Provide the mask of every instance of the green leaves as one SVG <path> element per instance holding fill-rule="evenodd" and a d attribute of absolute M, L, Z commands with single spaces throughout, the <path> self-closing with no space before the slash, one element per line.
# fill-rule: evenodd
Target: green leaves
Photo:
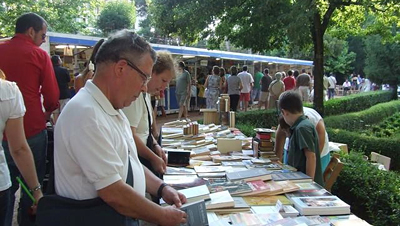
<path fill-rule="evenodd" d="M 37 13 L 41 16 L 48 22 L 50 31 L 65 33 L 88 33 L 87 31 L 94 27 L 93 18 L 97 16 L 95 9 L 101 7 L 103 3 L 99 0 L 41 0 L 37 1 L 23 0 L 4 0 L 2 4 L 0 4 L 0 36 L 12 36 L 14 33 L 16 19 L 24 13 L 31 12 Z"/>
<path fill-rule="evenodd" d="M 136 15 L 135 6 L 133 3 L 129 3 L 124 1 L 121 2 L 109 2 L 101 12 L 98 18 L 97 23 L 98 26 L 102 31 L 105 36 L 108 36 L 111 32 L 126 28 L 131 30 L 135 22 Z"/>

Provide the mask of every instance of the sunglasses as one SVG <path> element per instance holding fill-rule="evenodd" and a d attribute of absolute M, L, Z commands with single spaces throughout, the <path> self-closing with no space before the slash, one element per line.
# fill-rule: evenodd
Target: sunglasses
<path fill-rule="evenodd" d="M 141 77 L 142 77 L 143 81 L 142 85 L 145 86 L 146 86 L 151 79 L 152 78 L 151 75 L 148 75 L 146 74 L 142 71 L 134 64 L 132 62 L 125 58 L 121 58 L 121 60 L 125 60 L 130 67 L 138 72 Z"/>

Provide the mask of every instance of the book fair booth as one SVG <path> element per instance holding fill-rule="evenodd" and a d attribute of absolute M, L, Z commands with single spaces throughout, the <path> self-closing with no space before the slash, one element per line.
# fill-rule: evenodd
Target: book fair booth
<path fill-rule="evenodd" d="M 156 51 L 161 50 L 165 50 L 171 52 L 177 61 L 184 61 L 188 67 L 188 70 L 195 81 L 200 74 L 208 75 L 214 65 L 223 67 L 227 70 L 234 65 L 240 68 L 244 65 L 248 65 L 249 71 L 251 75 L 268 67 L 272 76 L 276 71 L 300 70 L 304 68 L 311 72 L 313 63 L 312 61 L 300 60 L 251 54 L 240 53 L 223 51 L 181 46 L 174 46 L 158 44 L 150 44 Z M 60 55 L 63 61 L 63 66 L 69 70 L 73 81 L 73 77 L 84 69 L 86 63 L 90 57 L 92 52 L 92 47 L 102 38 L 98 37 L 48 32 L 45 43 L 40 46 L 51 55 L 55 54 Z M 175 81 L 172 81 L 165 91 L 165 108 L 168 113 L 177 112 L 179 108 L 175 96 Z M 71 82 L 71 88 L 74 82 Z"/>

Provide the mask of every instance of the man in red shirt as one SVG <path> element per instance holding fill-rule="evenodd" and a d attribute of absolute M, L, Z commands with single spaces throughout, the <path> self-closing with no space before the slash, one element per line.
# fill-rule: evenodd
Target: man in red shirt
<path fill-rule="evenodd" d="M 0 69 L 4 71 L 8 80 L 16 82 L 23 96 L 26 108 L 26 113 L 24 119 L 24 125 L 25 135 L 34 157 L 36 169 L 38 175 L 39 183 L 42 183 L 45 172 L 45 166 L 47 147 L 47 140 L 46 121 L 54 110 L 58 108 L 59 90 L 54 72 L 49 55 L 38 46 L 45 42 L 47 27 L 47 23 L 43 18 L 36 14 L 32 13 L 28 13 L 21 16 L 17 19 L 14 37 L 10 40 L 0 44 Z M 12 181 L 11 194 L 7 212 L 6 225 L 11 225 L 15 198 L 15 193 L 19 186 L 15 178 L 21 175 L 11 157 L 7 142 L 3 140 L 3 144 Z M 35 225 L 30 221 L 28 210 L 33 203 L 26 194 L 22 193 L 19 207 L 20 220 L 19 225 Z M 44 100 L 42 105 L 41 96 Z M 43 113 L 43 106 L 45 110 Z"/>
<path fill-rule="evenodd" d="M 288 76 L 283 79 L 283 82 L 285 86 L 285 91 L 294 89 L 296 85 L 296 80 L 293 76 L 293 72 L 294 71 L 290 70 L 287 72 Z"/>

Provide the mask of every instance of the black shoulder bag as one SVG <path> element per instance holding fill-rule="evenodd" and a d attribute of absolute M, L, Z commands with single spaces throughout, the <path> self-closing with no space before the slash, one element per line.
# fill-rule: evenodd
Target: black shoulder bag
<path fill-rule="evenodd" d="M 52 167 L 52 171 L 50 177 L 49 186 L 54 190 L 50 195 L 46 195 L 39 200 L 36 218 L 36 225 L 41 226 L 78 226 L 97 225 L 134 226 L 138 226 L 139 224 L 138 220 L 124 216 L 119 213 L 113 208 L 103 201 L 100 197 L 84 200 L 76 200 L 60 196 L 55 194 L 54 183 L 54 167 Z M 133 176 L 130 159 L 128 155 L 129 163 L 126 183 L 133 187 Z"/>

